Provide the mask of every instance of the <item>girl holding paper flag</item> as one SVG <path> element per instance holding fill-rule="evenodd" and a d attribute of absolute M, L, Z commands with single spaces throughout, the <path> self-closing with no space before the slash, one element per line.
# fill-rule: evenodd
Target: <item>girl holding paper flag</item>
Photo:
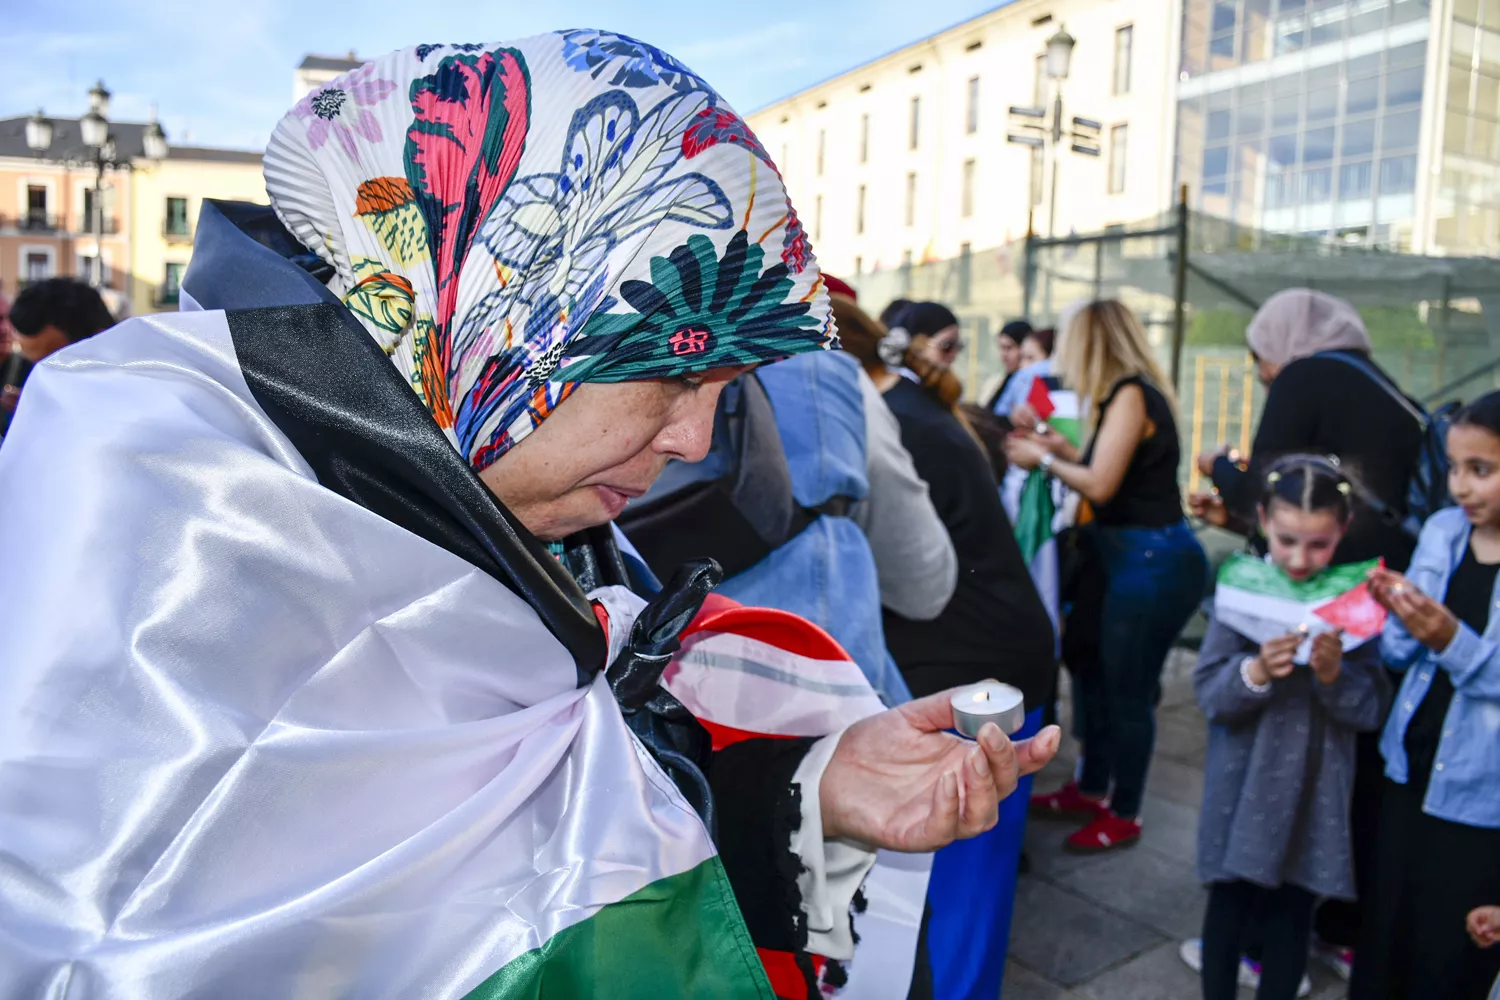
<path fill-rule="evenodd" d="M 1231 1000 L 1237 993 L 1242 944 L 1249 937 L 1262 943 L 1259 1000 L 1293 1000 L 1306 968 L 1314 904 L 1318 897 L 1353 899 L 1354 884 L 1349 817 L 1357 732 L 1379 728 L 1388 691 L 1376 641 L 1385 616 L 1364 582 L 1371 565 L 1328 566 L 1352 516 L 1351 486 L 1335 465 L 1317 456 L 1289 456 L 1272 465 L 1258 512 L 1270 552 L 1266 560 L 1237 555 L 1221 571 L 1213 614 L 1194 675 L 1197 697 L 1210 723 L 1199 839 L 1198 874 L 1211 888 L 1200 947 L 1205 1000 Z"/>

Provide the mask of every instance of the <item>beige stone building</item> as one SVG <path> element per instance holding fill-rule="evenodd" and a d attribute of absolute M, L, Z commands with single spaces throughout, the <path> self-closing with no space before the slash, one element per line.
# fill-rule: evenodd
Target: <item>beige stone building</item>
<path fill-rule="evenodd" d="M 57 162 L 69 158 L 81 161 L 84 153 L 77 119 L 51 118 L 54 138 L 45 158 L 29 150 L 25 137 L 26 118 L 0 119 L 0 290 L 11 296 L 27 282 L 55 276 L 97 276 L 115 312 L 139 313 L 175 308 L 178 283 L 190 257 L 199 208 L 205 197 L 266 202 L 259 152 L 170 145 L 167 158 L 155 163 L 143 156 L 144 123 L 110 122 L 118 162 L 130 164 L 130 170 L 106 170 L 102 183 L 102 212 L 94 210 L 95 169 Z"/>
<path fill-rule="evenodd" d="M 260 153 L 199 147 L 173 147 L 165 161 L 132 175 L 130 257 L 132 309 L 136 313 L 175 308 L 182 276 L 190 259 L 199 212 L 205 199 L 268 203 L 262 172 Z"/>
<path fill-rule="evenodd" d="M 953 259 L 1023 238 L 1033 211 L 1037 232 L 1048 232 L 1052 191 L 1045 156 L 1031 147 L 1008 143 L 1012 106 L 1050 106 L 1054 95 L 1043 55 L 1047 40 L 1063 28 L 1076 39 L 1067 79 L 1061 82 L 1065 122 L 1079 116 L 1099 122 L 1100 157 L 1086 157 L 1060 148 L 1054 231 L 1059 235 L 1142 219 L 1173 204 L 1174 113 L 1180 6 L 1172 0 L 1019 0 L 820 83 L 750 115 L 748 120 L 782 170 L 821 261 L 831 272 L 854 276 L 934 259 Z"/>

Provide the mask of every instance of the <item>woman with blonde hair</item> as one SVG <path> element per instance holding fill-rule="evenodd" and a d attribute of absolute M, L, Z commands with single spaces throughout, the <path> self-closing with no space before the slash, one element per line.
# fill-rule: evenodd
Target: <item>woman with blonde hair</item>
<path fill-rule="evenodd" d="M 1099 851 L 1138 841 L 1141 832 L 1140 811 L 1153 744 L 1160 675 L 1171 645 L 1201 598 L 1207 567 L 1204 552 L 1185 522 L 1177 478 L 1180 450 L 1172 393 L 1136 317 L 1117 300 L 1091 302 L 1061 327 L 1055 370 L 1088 403 L 1089 440 L 1081 452 L 1061 435 L 1040 425 L 1009 440 L 1009 461 L 1024 468 L 1042 468 L 1091 502 L 1095 517 L 1088 530 L 1107 575 L 1100 615 L 1100 655 L 1098 664 L 1069 663 L 1075 679 L 1075 708 L 1084 751 L 1079 777 L 1058 792 L 1032 801 L 1045 813 L 1086 816 L 1090 822 L 1066 840 L 1074 851 Z"/>

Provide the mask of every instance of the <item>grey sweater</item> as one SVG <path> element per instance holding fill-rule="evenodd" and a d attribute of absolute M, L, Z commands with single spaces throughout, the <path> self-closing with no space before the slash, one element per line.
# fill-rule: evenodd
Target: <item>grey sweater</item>
<path fill-rule="evenodd" d="M 1197 698 L 1210 723 L 1205 768 L 1205 785 L 1198 837 L 1198 875 L 1203 882 L 1241 880 L 1272 888 L 1288 882 L 1321 896 L 1354 899 L 1349 820 L 1355 761 L 1355 734 L 1379 728 L 1389 699 L 1389 687 L 1375 641 L 1345 653 L 1340 676 L 1330 685 L 1319 684 L 1309 667 L 1298 667 L 1263 693 L 1252 690 L 1241 675 L 1241 664 L 1257 653 L 1258 646 L 1213 620 L 1205 636 L 1194 676 Z"/>

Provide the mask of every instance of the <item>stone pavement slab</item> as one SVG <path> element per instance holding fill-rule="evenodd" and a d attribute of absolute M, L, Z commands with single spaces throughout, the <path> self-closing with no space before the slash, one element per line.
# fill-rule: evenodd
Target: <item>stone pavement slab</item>
<path fill-rule="evenodd" d="M 1095 901 L 1033 876 L 1022 876 L 1018 886 L 1009 955 L 1017 962 L 1064 988 L 1084 983 L 1114 965 L 1162 941 L 1162 936 L 1137 922 L 1109 910 Z"/>

